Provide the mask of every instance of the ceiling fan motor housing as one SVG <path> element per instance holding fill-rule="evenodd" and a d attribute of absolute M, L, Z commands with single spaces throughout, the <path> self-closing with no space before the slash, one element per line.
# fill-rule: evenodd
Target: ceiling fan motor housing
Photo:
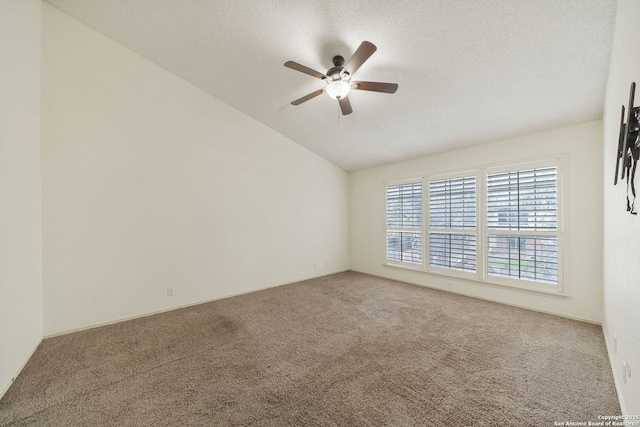
<path fill-rule="evenodd" d="M 343 57 L 339 55 L 333 57 L 333 62 L 334 66 L 327 71 L 326 75 L 333 81 L 339 80 L 343 77 L 340 75 L 345 63 L 345 61 Z"/>

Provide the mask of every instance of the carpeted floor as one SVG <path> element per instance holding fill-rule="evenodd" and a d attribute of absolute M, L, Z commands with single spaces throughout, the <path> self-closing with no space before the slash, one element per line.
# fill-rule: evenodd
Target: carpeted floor
<path fill-rule="evenodd" d="M 554 422 L 597 421 L 599 415 L 614 415 L 620 412 L 601 328 L 594 325 L 351 272 L 347 272 L 45 340 L 0 403 L 0 426 L 497 426 L 554 426 Z"/>

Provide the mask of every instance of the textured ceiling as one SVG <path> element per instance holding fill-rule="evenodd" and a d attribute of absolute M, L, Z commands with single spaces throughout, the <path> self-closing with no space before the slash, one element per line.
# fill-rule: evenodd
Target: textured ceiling
<path fill-rule="evenodd" d="M 46 0 L 63 11 L 346 170 L 354 170 L 601 118 L 614 26 L 615 0 L 226 0 Z M 324 73 L 332 66 L 331 57 L 339 54 L 348 59 L 364 39 L 374 43 L 378 49 L 355 75 L 355 80 L 399 83 L 396 95 L 359 91 L 349 94 L 354 114 L 339 117 L 338 102 L 324 94 L 296 107 L 289 102 L 324 86 L 322 81 L 282 66 L 289 59 Z"/>

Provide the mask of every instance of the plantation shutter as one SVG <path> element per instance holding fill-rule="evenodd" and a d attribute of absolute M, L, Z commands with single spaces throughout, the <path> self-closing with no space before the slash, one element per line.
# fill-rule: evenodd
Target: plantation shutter
<path fill-rule="evenodd" d="M 415 264 L 422 264 L 422 182 L 417 182 L 387 186 L 387 260 Z"/>
<path fill-rule="evenodd" d="M 488 274 L 493 275 L 553 283 L 558 283 L 558 247 L 557 240 L 558 218 L 557 181 L 557 170 L 555 166 L 497 173 L 487 175 L 487 262 Z"/>
<path fill-rule="evenodd" d="M 488 175 L 488 209 L 487 213 L 488 229 L 493 230 L 557 230 L 557 198 L 556 167 L 536 169 L 501 173 Z"/>
<path fill-rule="evenodd" d="M 476 270 L 476 176 L 463 177 L 430 181 L 429 186 L 429 265 L 435 267 L 473 272 Z"/>

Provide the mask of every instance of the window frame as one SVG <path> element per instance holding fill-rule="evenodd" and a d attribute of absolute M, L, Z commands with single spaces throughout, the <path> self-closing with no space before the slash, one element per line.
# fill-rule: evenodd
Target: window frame
<path fill-rule="evenodd" d="M 565 293 L 564 242 L 564 219 L 566 207 L 563 198 L 565 182 L 563 171 L 565 162 L 564 157 L 557 158 L 487 168 L 483 169 L 484 190 L 483 199 L 485 217 L 488 210 L 488 178 L 490 174 L 509 172 L 515 172 L 532 169 L 556 167 L 556 199 L 557 207 L 556 216 L 557 226 L 555 231 L 513 230 L 500 230 L 490 229 L 486 217 L 483 222 L 483 229 L 484 233 L 483 244 L 486 253 L 489 235 L 511 235 L 545 237 L 555 237 L 557 241 L 557 284 L 525 279 L 519 279 L 489 274 L 486 264 L 483 269 L 481 281 L 506 286 L 560 294 Z M 488 257 L 485 256 L 483 262 L 487 262 Z"/>
<path fill-rule="evenodd" d="M 566 197 L 568 155 L 564 153 L 553 156 L 547 156 L 531 160 L 504 162 L 500 164 L 446 173 L 423 174 L 419 177 L 385 181 L 385 232 L 383 265 L 416 271 L 437 276 L 466 280 L 486 285 L 497 285 L 503 287 L 559 296 L 569 296 L 567 260 L 565 244 L 567 232 L 565 220 L 568 209 Z M 474 176 L 476 180 L 476 226 L 475 230 L 476 242 L 476 271 L 472 272 L 435 266 L 430 266 L 430 233 L 437 232 L 430 229 L 430 183 L 434 181 Z M 489 230 L 487 217 L 488 209 L 488 178 L 490 174 L 533 169 L 547 167 L 556 167 L 557 231 L 550 231 L 516 230 Z M 557 240 L 557 284 L 492 275 L 488 273 L 487 258 L 488 238 L 489 234 L 515 234 L 537 236 L 554 236 Z M 422 228 L 420 232 L 422 241 L 422 264 L 392 261 L 387 259 L 387 216 L 386 207 L 387 187 L 406 183 L 422 182 Z M 459 229 L 464 234 L 475 234 L 468 229 Z"/>
<path fill-rule="evenodd" d="M 479 261 L 482 250 L 480 236 L 480 210 L 478 207 L 478 191 L 482 176 L 481 177 L 480 170 L 473 170 L 459 172 L 426 176 L 424 189 L 425 209 L 423 213 L 423 225 L 425 229 L 423 238 L 424 242 L 423 246 L 425 253 L 424 257 L 425 271 L 437 274 L 466 279 L 476 280 L 480 279 L 480 263 Z M 430 213 L 431 203 L 431 183 L 435 181 L 449 180 L 468 177 L 475 177 L 475 229 L 453 228 L 431 228 L 431 217 Z M 430 264 L 430 237 L 431 233 L 460 234 L 474 235 L 476 241 L 476 268 L 475 272 L 467 271 L 436 266 Z"/>
<path fill-rule="evenodd" d="M 386 265 L 401 267 L 406 269 L 423 270 L 425 260 L 424 251 L 424 196 L 424 180 L 421 176 L 420 178 L 413 178 L 389 181 L 385 182 L 385 190 L 384 194 L 385 202 L 384 220 L 385 224 L 385 230 L 384 237 L 385 241 L 384 248 L 384 257 Z M 408 185 L 419 183 L 421 184 L 421 223 L 420 227 L 389 227 L 388 222 L 388 188 L 394 186 Z M 388 233 L 391 232 L 419 233 L 421 237 L 421 246 L 422 250 L 421 255 L 421 263 L 416 263 L 404 261 L 391 260 L 387 258 L 388 252 Z"/>

